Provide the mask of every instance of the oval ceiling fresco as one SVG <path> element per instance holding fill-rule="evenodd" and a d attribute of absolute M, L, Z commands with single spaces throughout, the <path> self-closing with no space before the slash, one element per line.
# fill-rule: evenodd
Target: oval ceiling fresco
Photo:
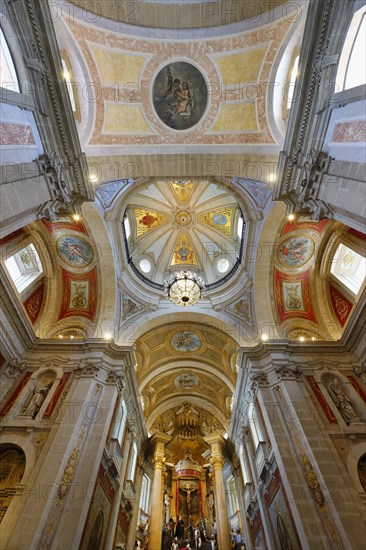
<path fill-rule="evenodd" d="M 154 107 L 160 119 L 168 126 L 173 129 L 180 130 L 184 130 L 189 129 L 198 123 L 205 111 L 207 105 L 208 95 L 207 85 L 203 76 L 197 68 L 189 63 L 181 61 L 171 63 L 160 70 L 153 84 L 153 99 Z"/>

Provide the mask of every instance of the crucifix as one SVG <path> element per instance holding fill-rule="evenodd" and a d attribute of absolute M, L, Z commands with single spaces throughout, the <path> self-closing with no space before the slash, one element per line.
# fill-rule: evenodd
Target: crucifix
<path fill-rule="evenodd" d="M 188 517 L 189 519 L 191 515 L 190 510 L 191 497 L 191 493 L 197 490 L 197 488 L 190 485 L 188 481 L 187 480 L 186 487 L 187 488 L 181 487 L 181 488 L 183 491 L 187 493 L 186 501 L 187 503 Z"/>

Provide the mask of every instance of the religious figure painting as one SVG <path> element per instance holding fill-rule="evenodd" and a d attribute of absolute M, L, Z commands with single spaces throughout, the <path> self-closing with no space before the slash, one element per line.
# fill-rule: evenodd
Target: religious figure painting
<path fill-rule="evenodd" d="M 128 296 L 128 295 L 124 294 L 122 298 L 121 309 L 121 317 L 122 319 L 126 319 L 143 311 L 143 306 Z"/>
<path fill-rule="evenodd" d="M 312 238 L 307 236 L 297 236 L 288 238 L 282 243 L 279 249 L 279 258 L 282 263 L 289 267 L 294 268 L 300 267 L 309 261 L 313 254 L 315 249 L 315 244 Z"/>
<path fill-rule="evenodd" d="M 186 234 L 181 234 L 179 238 L 175 247 L 174 254 L 170 265 L 179 265 L 183 264 L 198 265 L 197 259 L 191 243 Z"/>
<path fill-rule="evenodd" d="M 176 351 L 191 352 L 198 350 L 201 346 L 201 341 L 198 335 L 192 331 L 184 330 L 185 331 L 180 331 L 175 334 L 172 338 L 171 343 L 172 348 L 176 350 Z"/>
<path fill-rule="evenodd" d="M 105 539 L 107 532 L 112 503 L 103 486 L 99 478 L 93 495 L 81 546 L 80 545 L 81 550 L 98 550 L 104 547 Z"/>
<path fill-rule="evenodd" d="M 170 182 L 176 196 L 179 202 L 184 203 L 188 202 L 193 189 L 197 182 L 194 180 L 187 180 L 181 179 L 179 180 L 174 180 Z"/>
<path fill-rule="evenodd" d="M 207 85 L 203 76 L 199 70 L 193 65 L 189 63 L 181 61 L 175 61 L 162 68 L 156 77 L 153 86 L 153 103 L 157 114 L 164 124 L 175 130 L 186 130 L 191 128 L 199 122 L 203 115 L 207 106 L 208 94 Z"/>
<path fill-rule="evenodd" d="M 62 235 L 57 241 L 57 251 L 62 260 L 69 265 L 73 267 L 85 267 L 92 261 L 93 255 L 91 247 L 85 240 L 80 237 L 72 235 Z"/>
<path fill-rule="evenodd" d="M 300 550 L 301 546 L 300 546 L 293 522 L 281 486 L 279 486 L 268 507 L 268 511 L 276 543 L 276 547 L 285 550 Z"/>

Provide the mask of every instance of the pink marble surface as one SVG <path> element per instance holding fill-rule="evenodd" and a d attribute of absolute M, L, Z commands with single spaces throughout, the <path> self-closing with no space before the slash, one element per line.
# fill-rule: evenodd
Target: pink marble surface
<path fill-rule="evenodd" d="M 334 128 L 331 140 L 331 142 L 350 143 L 361 143 L 366 142 L 366 120 L 359 120 L 357 121 L 353 121 L 337 123 Z"/>
<path fill-rule="evenodd" d="M 5 122 L 0 122 L 0 145 L 19 145 L 24 146 L 31 145 L 35 145 L 35 140 L 33 135 L 31 125 L 13 123 Z"/>

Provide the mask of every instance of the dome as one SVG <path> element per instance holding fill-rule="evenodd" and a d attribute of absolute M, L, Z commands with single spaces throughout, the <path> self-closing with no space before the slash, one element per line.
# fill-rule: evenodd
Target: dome
<path fill-rule="evenodd" d="M 228 187 L 209 181 L 186 179 L 158 180 L 141 186 L 130 198 L 124 213 L 124 234 L 129 260 L 145 281 L 162 285 L 165 277 L 172 273 L 186 269 L 202 275 L 209 290 L 211 285 L 228 279 L 241 261 L 241 247 L 245 226 L 241 209 L 236 199 Z"/>

